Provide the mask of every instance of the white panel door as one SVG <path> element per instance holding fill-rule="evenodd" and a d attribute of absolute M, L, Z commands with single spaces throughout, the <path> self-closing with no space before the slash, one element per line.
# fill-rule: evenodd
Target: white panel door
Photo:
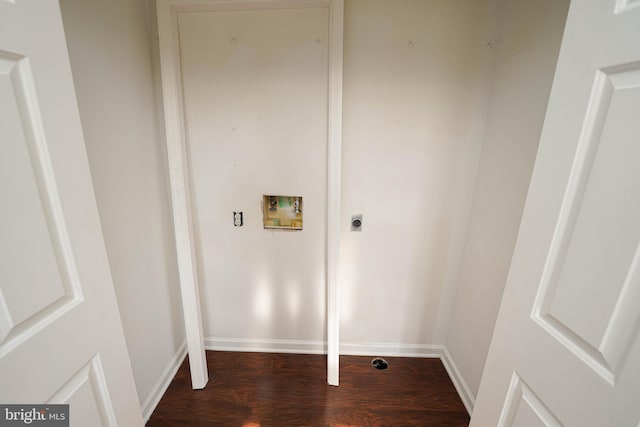
<path fill-rule="evenodd" d="M 640 196 L 640 0 L 574 0 L 571 5 L 534 172 L 502 304 L 471 424 L 472 427 L 521 426 L 638 427 L 640 420 Z"/>
<path fill-rule="evenodd" d="M 0 402 L 28 404 L 69 403 L 71 426 L 135 426 L 143 424 L 121 326 L 97 212 L 73 86 L 58 1 L 0 0 L 0 357 Z"/>

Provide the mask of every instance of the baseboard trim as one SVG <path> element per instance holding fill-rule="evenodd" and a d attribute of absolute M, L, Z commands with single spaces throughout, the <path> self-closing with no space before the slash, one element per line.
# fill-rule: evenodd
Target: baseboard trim
<path fill-rule="evenodd" d="M 164 370 L 160 377 L 142 404 L 142 413 L 145 424 L 147 422 L 174 378 L 179 368 L 187 355 L 187 344 L 185 340 Z"/>
<path fill-rule="evenodd" d="M 475 397 L 468 386 L 448 350 L 443 345 L 443 351 L 441 359 L 443 364 L 461 399 L 470 416 L 472 415 L 473 410 L 475 403 Z"/>
<path fill-rule="evenodd" d="M 475 397 L 468 386 L 448 350 L 442 345 L 382 343 L 368 343 L 364 344 L 350 343 L 340 343 L 340 355 L 366 356 L 405 357 L 432 358 L 440 358 L 467 411 L 471 416 L 475 403 Z M 205 349 L 219 351 L 258 352 L 288 353 L 299 354 L 327 354 L 327 341 L 291 340 L 257 339 L 247 339 L 208 337 L 205 340 Z"/>
<path fill-rule="evenodd" d="M 229 338 L 207 337 L 205 341 L 205 350 L 225 351 L 258 352 L 313 354 L 327 354 L 327 341 L 293 340 L 259 339 L 247 339 Z M 409 357 L 437 358 L 442 356 L 444 347 L 440 345 L 377 343 L 358 344 L 353 343 L 340 343 L 340 355 L 366 356 Z"/>
<path fill-rule="evenodd" d="M 249 352 L 297 353 L 302 354 L 327 354 L 327 343 L 324 341 L 298 340 L 257 339 L 247 339 L 208 337 L 205 340 L 205 350 Z"/>
<path fill-rule="evenodd" d="M 405 357 L 428 358 L 440 358 L 443 353 L 443 346 L 439 345 L 407 344 L 373 343 L 362 344 L 346 343 L 340 343 L 340 355 L 365 356 Z"/>

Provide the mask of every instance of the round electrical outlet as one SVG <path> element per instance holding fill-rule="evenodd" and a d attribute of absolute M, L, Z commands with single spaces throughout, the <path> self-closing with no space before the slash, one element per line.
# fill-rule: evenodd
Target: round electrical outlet
<path fill-rule="evenodd" d="M 362 223 L 362 215 L 353 215 L 351 219 L 351 231 L 361 231 Z"/>

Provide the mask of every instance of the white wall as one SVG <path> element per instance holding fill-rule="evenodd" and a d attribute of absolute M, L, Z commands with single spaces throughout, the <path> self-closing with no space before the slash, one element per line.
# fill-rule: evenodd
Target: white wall
<path fill-rule="evenodd" d="M 326 161 L 326 12 L 317 10 L 290 11 L 216 12 L 183 15 L 178 19 L 198 259 L 205 335 L 211 348 L 220 344 L 246 346 L 249 340 L 302 340 L 315 343 L 325 339 L 325 300 L 324 277 Z M 340 282 L 341 340 L 344 344 L 388 343 L 396 346 L 433 344 L 439 336 L 448 271 L 457 265 L 452 255 L 462 242 L 460 207 L 471 197 L 473 178 L 468 166 L 477 163 L 477 152 L 470 149 L 478 135 L 478 116 L 484 117 L 485 103 L 479 97 L 487 51 L 485 45 L 487 1 L 348 0 L 345 12 L 342 269 Z M 266 231 L 261 228 L 260 196 L 271 193 L 304 196 L 304 230 L 301 234 Z M 349 217 L 364 213 L 363 232 L 349 233 Z M 236 209 L 245 213 L 245 227 L 234 229 L 231 214 Z"/>
<path fill-rule="evenodd" d="M 150 41 L 147 30 L 148 21 L 144 1 L 61 0 L 61 4 L 76 91 L 103 231 L 140 402 L 147 403 L 164 371 L 183 343 L 184 337 L 165 167 L 164 148 L 157 116 Z"/>
<path fill-rule="evenodd" d="M 484 116 L 480 87 L 486 58 L 485 24 L 488 2 L 476 0 L 393 0 L 347 0 L 345 14 L 345 41 L 342 230 L 340 293 L 341 341 L 346 345 L 385 343 L 388 350 L 410 344 L 425 345 L 438 343 L 441 311 L 446 310 L 447 278 L 456 260 L 454 255 L 464 236 L 459 209 L 471 195 L 473 178 L 468 176 L 478 157 L 473 147 L 479 115 Z M 352 214 L 364 214 L 362 232 L 350 232 L 348 222 Z"/>
<path fill-rule="evenodd" d="M 497 49 L 497 59 L 492 97 L 486 124 L 484 147 L 481 155 L 470 219 L 453 311 L 451 316 L 447 346 L 463 377 L 473 394 L 477 393 L 501 298 L 521 217 L 544 117 L 568 7 L 568 0 L 508 0 L 504 11 L 502 33 Z"/>
<path fill-rule="evenodd" d="M 182 14 L 178 17 L 186 124 L 190 165 L 192 203 L 205 338 L 245 340 L 294 340 L 323 341 L 325 333 L 326 137 L 327 117 L 328 9 L 305 9 L 212 12 Z M 262 195 L 303 196 L 303 231 L 275 231 L 262 228 Z M 244 211 L 244 227 L 234 227 L 232 211 Z M 207 341 L 210 348 L 218 343 Z"/>

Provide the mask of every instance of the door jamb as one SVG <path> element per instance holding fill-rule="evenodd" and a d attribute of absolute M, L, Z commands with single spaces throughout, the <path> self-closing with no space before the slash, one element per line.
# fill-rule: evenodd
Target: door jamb
<path fill-rule="evenodd" d="M 329 33 L 327 143 L 327 217 L 326 260 L 327 336 L 327 383 L 337 386 L 339 382 L 339 330 L 338 275 L 340 231 L 342 120 L 343 38 L 344 0 L 156 0 L 166 139 L 171 198 L 179 275 L 192 384 L 193 389 L 203 389 L 209 380 L 205 351 L 192 218 L 184 121 L 184 112 L 177 21 L 178 13 L 188 11 L 227 10 L 246 10 L 284 8 L 329 8 Z"/>

